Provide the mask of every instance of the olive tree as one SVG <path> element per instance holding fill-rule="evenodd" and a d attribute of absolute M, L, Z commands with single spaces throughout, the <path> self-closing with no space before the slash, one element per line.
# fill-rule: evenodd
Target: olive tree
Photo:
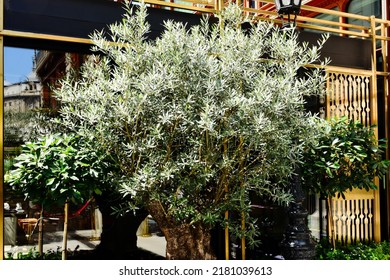
<path fill-rule="evenodd" d="M 228 227 L 230 232 L 240 238 L 246 237 L 250 247 L 257 232 L 250 214 L 252 194 L 281 204 L 291 202 L 292 196 L 286 187 L 295 165 L 299 162 L 304 142 L 311 141 L 315 134 L 310 117 L 304 110 L 305 96 L 321 93 L 324 77 L 316 70 L 310 71 L 303 77 L 298 76 L 298 70 L 305 65 L 318 60 L 321 41 L 317 47 L 299 43 L 294 30 L 283 30 L 268 22 L 250 23 L 250 28 L 241 28 L 243 22 L 240 7 L 229 5 L 219 19 L 219 24 L 212 24 L 206 17 L 200 25 L 188 27 L 181 23 L 167 21 L 160 37 L 153 41 L 146 39 L 150 28 L 146 19 L 147 11 L 144 5 L 134 11 L 128 3 L 123 20 L 110 26 L 110 35 L 97 31 L 92 35 L 97 53 L 84 65 L 79 79 L 66 78 L 56 93 L 61 102 L 61 122 L 66 128 L 85 137 L 91 135 L 113 157 L 120 168 L 120 191 L 129 202 L 123 209 L 143 205 L 155 219 L 167 240 L 166 255 L 167 259 L 215 259 L 211 244 L 211 229 L 217 225 Z M 238 212 L 237 219 L 224 214 Z"/>

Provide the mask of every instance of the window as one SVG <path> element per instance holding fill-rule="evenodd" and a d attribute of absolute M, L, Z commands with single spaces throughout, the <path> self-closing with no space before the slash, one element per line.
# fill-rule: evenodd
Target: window
<path fill-rule="evenodd" d="M 365 16 L 372 16 L 372 15 L 378 18 L 381 18 L 382 14 L 381 4 L 381 0 L 351 0 L 351 1 L 347 9 L 347 13 L 357 14 Z M 350 19 L 348 20 L 350 24 L 363 25 L 367 27 L 369 27 L 369 23 L 368 22 L 355 19 Z"/>
<path fill-rule="evenodd" d="M 319 14 L 314 17 L 314 18 L 323 20 L 331 22 L 335 22 L 338 23 L 339 21 L 339 17 L 335 15 L 327 14 Z M 323 27 L 336 28 L 337 30 L 338 26 L 330 23 L 331 24 L 327 24 L 321 23 L 320 26 Z M 330 10 L 339 11 L 338 7 L 335 7 Z M 322 33 L 322 31 L 313 31 L 315 32 Z"/>

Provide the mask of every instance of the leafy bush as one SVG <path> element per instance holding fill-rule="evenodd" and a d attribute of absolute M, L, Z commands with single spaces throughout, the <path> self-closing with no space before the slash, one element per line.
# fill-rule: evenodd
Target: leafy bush
<path fill-rule="evenodd" d="M 62 249 L 58 246 L 56 250 L 50 249 L 45 252 L 40 257 L 40 253 L 36 250 L 35 246 L 34 248 L 30 248 L 27 253 L 19 252 L 14 254 L 10 253 L 6 254 L 6 260 L 61 260 L 62 253 Z M 72 252 L 68 250 L 68 255 L 72 253 Z"/>
<path fill-rule="evenodd" d="M 371 242 L 366 244 L 362 243 L 345 245 L 339 245 L 333 248 L 331 244 L 328 240 L 322 240 L 317 247 L 317 252 L 316 258 L 320 260 L 390 260 L 390 241 L 384 241 L 379 243 Z"/>
<path fill-rule="evenodd" d="M 345 116 L 340 118 L 334 118 L 329 121 L 318 119 L 318 127 L 321 132 L 318 142 L 308 148 L 304 157 L 303 179 L 303 183 L 309 191 L 331 197 L 337 195 L 344 197 L 344 192 L 355 188 L 368 190 L 378 188 L 374 183 L 374 179 L 377 175 L 380 179 L 387 173 L 390 161 L 383 159 L 386 144 L 385 140 L 377 140 L 372 126 L 367 128 L 361 123 L 357 121 L 349 120 Z"/>
<path fill-rule="evenodd" d="M 14 159 L 13 165 L 5 175 L 5 183 L 8 183 L 13 189 L 21 194 L 25 195 L 35 202 L 46 208 L 65 204 L 66 199 L 76 203 L 82 203 L 94 194 L 100 194 L 103 187 L 100 183 L 112 167 L 105 161 L 106 155 L 89 146 L 85 139 L 72 134 L 53 134 L 41 138 L 33 142 L 27 142 L 21 146 L 21 154 Z"/>

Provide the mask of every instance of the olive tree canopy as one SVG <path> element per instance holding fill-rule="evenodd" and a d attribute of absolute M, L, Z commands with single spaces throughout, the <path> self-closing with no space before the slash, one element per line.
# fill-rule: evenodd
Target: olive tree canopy
<path fill-rule="evenodd" d="M 243 19 L 238 6 L 230 5 L 219 19 L 223 24 L 211 24 L 206 17 L 200 25 L 190 27 L 171 21 L 165 22 L 165 30 L 158 39 L 149 42 L 147 35 L 150 27 L 146 20 L 146 8 L 142 5 L 134 13 L 130 5 L 126 3 L 126 12 L 122 21 L 110 26 L 111 36 L 98 31 L 92 36 L 98 55 L 91 57 L 81 70 L 81 78 L 75 79 L 70 76 L 56 93 L 61 101 L 61 122 L 66 128 L 87 138 L 91 137 L 115 159 L 121 170 L 120 190 L 131 206 L 144 205 L 157 221 L 167 240 L 167 258 L 215 258 L 210 246 L 210 231 L 216 224 L 229 225 L 229 230 L 240 237 L 246 236 L 249 242 L 256 232 L 250 213 L 252 194 L 281 203 L 288 203 L 292 198 L 286 185 L 301 155 L 303 144 L 315 136 L 310 116 L 304 110 L 305 96 L 320 94 L 324 77 L 316 69 L 298 77 L 298 69 L 319 59 L 318 50 L 323 42 L 313 48 L 298 42 L 295 30 L 282 30 L 270 23 L 260 22 L 247 29 L 240 28 Z M 224 218 L 225 211 L 240 213 L 238 220 Z M 245 220 L 245 228 L 241 224 L 241 219 Z"/>

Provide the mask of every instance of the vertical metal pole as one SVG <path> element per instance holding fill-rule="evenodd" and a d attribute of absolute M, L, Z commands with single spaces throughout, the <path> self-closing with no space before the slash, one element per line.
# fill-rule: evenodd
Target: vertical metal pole
<path fill-rule="evenodd" d="M 390 91 L 390 76 L 385 77 L 386 95 L 385 94 L 386 102 L 386 112 L 385 116 L 386 122 L 386 139 L 389 139 L 390 135 L 390 122 L 388 121 L 390 118 L 390 97 L 389 99 Z M 386 48 L 385 57 L 386 55 L 385 64 L 389 65 L 386 71 L 390 71 L 390 39 L 385 45 Z M 386 187 L 387 191 L 387 207 L 390 208 L 390 175 L 388 174 L 386 175 L 387 181 Z M 385 20 L 390 20 L 390 0 L 387 0 L 387 4 L 384 8 L 385 13 L 386 17 Z M 385 27 L 384 25 L 385 32 L 383 35 L 390 38 L 390 24 Z M 387 237 L 390 238 L 390 215 L 388 215 L 387 224 Z M 390 159 L 390 144 L 388 141 L 387 148 L 387 159 Z"/>
<path fill-rule="evenodd" d="M 243 138 L 244 137 L 240 136 L 240 159 L 239 170 L 240 176 L 239 174 L 240 180 L 240 188 L 242 189 L 244 188 L 243 179 L 242 180 L 244 170 L 243 165 L 243 158 L 242 154 L 243 154 L 242 150 L 243 144 Z M 241 258 L 242 260 L 246 260 L 246 240 L 245 236 L 241 238 Z M 246 223 L 245 215 L 242 211 L 241 216 L 241 228 L 244 232 L 245 231 Z"/>
<path fill-rule="evenodd" d="M 370 115 L 371 125 L 375 124 L 376 126 L 378 123 L 378 108 L 377 85 L 377 67 L 376 44 L 376 23 L 375 16 L 371 16 L 370 19 L 371 24 L 372 48 L 372 78 L 371 82 L 372 84 L 371 88 L 370 105 Z M 378 243 L 381 239 L 380 213 L 380 196 L 379 190 L 374 190 L 374 215 L 373 220 L 374 240 Z M 379 139 L 378 128 L 374 127 L 374 132 L 377 139 Z M 379 187 L 379 179 L 375 177 L 374 183 Z"/>
<path fill-rule="evenodd" d="M 329 70 L 328 70 L 325 68 L 326 82 L 326 86 L 325 103 L 325 114 L 324 118 L 328 120 L 332 117 L 330 109 L 331 109 L 331 102 L 332 98 L 329 97 L 329 93 L 331 93 L 333 97 L 333 95 L 331 87 L 330 76 Z"/>
<path fill-rule="evenodd" d="M 382 59 L 382 64 L 383 72 L 387 73 L 389 70 L 388 63 L 390 63 L 388 46 L 390 45 L 390 41 L 387 41 L 383 39 L 381 39 Z M 383 88 L 384 94 L 384 115 L 387 116 L 388 114 L 388 107 L 389 85 L 389 78 L 390 77 L 385 74 L 383 78 L 384 80 L 384 84 Z M 389 139 L 389 120 L 385 116 L 384 120 L 385 134 L 385 139 Z M 386 37 L 388 36 L 387 32 L 387 28 L 385 23 L 381 23 L 381 35 L 382 37 Z M 390 157 L 389 149 L 387 149 L 386 156 L 388 160 Z M 385 8 L 384 11 L 386 12 Z"/>
<path fill-rule="evenodd" d="M 229 233 L 229 229 L 226 225 L 224 232 L 225 236 L 225 260 L 229 260 L 230 258 L 230 244 Z M 229 213 L 227 210 L 225 213 L 225 220 L 228 220 L 229 218 Z"/>
<path fill-rule="evenodd" d="M 221 13 L 224 7 L 224 1 L 223 0 L 219 0 L 219 8 L 218 6 L 219 10 L 218 8 L 219 15 Z"/>
<path fill-rule="evenodd" d="M 216 10 L 217 15 L 221 16 L 222 11 L 224 8 L 224 1 L 222 0 L 217 0 L 218 2 L 218 8 Z M 220 30 L 222 30 L 224 25 L 224 20 L 223 22 L 222 18 L 219 18 L 219 24 Z"/>
<path fill-rule="evenodd" d="M 390 100 L 389 96 L 390 92 L 390 76 L 384 75 L 384 98 L 385 114 L 384 112 L 385 139 L 389 139 L 390 135 L 390 121 L 389 123 L 390 115 L 390 110 L 389 112 L 390 104 Z M 386 74 L 390 69 L 390 40 L 386 41 L 382 39 L 382 46 L 383 66 L 383 70 Z M 387 173 L 384 181 L 386 193 L 386 198 L 387 210 L 390 206 L 390 177 Z M 388 1 L 383 1 L 382 9 L 383 19 L 390 20 L 390 11 L 389 7 L 390 3 L 390 0 L 386 0 Z M 382 23 L 381 36 L 389 37 L 390 25 L 388 24 Z M 387 236 L 382 237 L 384 238 L 390 238 L 390 215 L 388 214 L 386 223 L 386 230 L 385 232 Z M 390 159 L 390 144 L 388 141 L 386 151 L 386 159 Z"/>
<path fill-rule="evenodd" d="M 3 21 L 4 17 L 4 1 L 0 0 L 0 260 L 4 260 L 4 204 L 3 177 L 3 159 L 4 161 L 3 152 L 3 111 L 4 105 L 3 107 L 4 75 L 4 42 L 3 37 L 1 33 L 3 31 L 4 23 Z"/>
<path fill-rule="evenodd" d="M 244 237 L 242 237 L 241 242 L 241 248 L 242 260 L 246 260 L 246 238 Z M 243 213 L 242 212 L 241 223 L 242 223 L 241 226 L 242 230 L 245 230 L 245 217 Z"/>

